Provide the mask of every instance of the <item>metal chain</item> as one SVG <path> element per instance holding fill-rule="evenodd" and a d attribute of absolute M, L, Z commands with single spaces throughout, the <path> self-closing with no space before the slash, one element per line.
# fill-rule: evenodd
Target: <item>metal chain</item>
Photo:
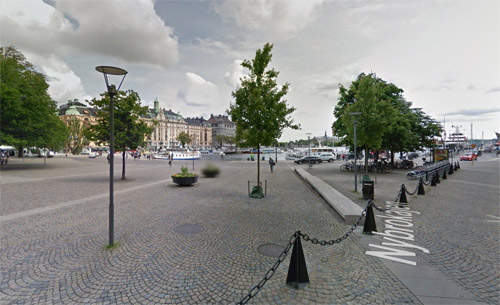
<path fill-rule="evenodd" d="M 237 304 L 242 305 L 248 303 L 250 299 L 251 299 L 257 295 L 268 280 L 270 280 L 279 266 L 285 259 L 287 257 L 288 253 L 295 242 L 295 241 L 299 236 L 299 231 L 296 231 L 290 239 L 288 244 L 282 252 L 278 258 L 278 259 L 270 269 L 266 272 L 264 276 L 258 284 L 250 289 L 247 295 L 240 300 Z"/>
<path fill-rule="evenodd" d="M 387 208 L 383 208 L 379 207 L 374 204 L 373 203 L 373 207 L 378 211 L 381 212 L 385 212 L 390 210 L 394 208 L 398 202 L 396 200 L 391 207 Z"/>
<path fill-rule="evenodd" d="M 406 188 L 406 187 L 405 185 L 405 190 L 407 194 L 411 196 L 415 195 L 418 190 L 418 186 L 419 188 L 418 184 L 416 188 L 413 192 L 409 192 Z"/>
<path fill-rule="evenodd" d="M 429 182 L 425 182 L 425 181 L 423 182 L 425 186 L 429 186 L 432 182 L 433 178 L 434 180 L 435 171 L 431 172 L 430 178 L 431 178 Z"/>
<path fill-rule="evenodd" d="M 400 198 L 402 194 L 402 193 L 401 189 L 400 189 L 394 201 L 395 202 L 399 202 Z"/>
<path fill-rule="evenodd" d="M 368 207 L 373 204 L 373 201 L 369 200 L 367 208 L 364 209 L 359 217 L 356 221 L 346 233 L 342 236 L 336 239 L 328 240 L 330 241 L 323 240 L 319 240 L 316 238 L 312 238 L 307 234 L 299 233 L 303 237 L 304 241 L 309 241 L 313 244 L 318 244 L 322 246 L 328 245 L 332 245 L 336 243 L 339 243 L 348 238 L 357 227 L 361 221 L 364 216 L 366 215 Z"/>

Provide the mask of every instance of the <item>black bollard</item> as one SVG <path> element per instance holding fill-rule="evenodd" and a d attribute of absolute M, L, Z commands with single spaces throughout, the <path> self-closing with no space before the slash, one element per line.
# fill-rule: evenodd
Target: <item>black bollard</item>
<path fill-rule="evenodd" d="M 445 180 L 447 179 L 446 170 L 443 170 L 443 172 L 442 179 Z"/>
<path fill-rule="evenodd" d="M 460 169 L 460 164 L 461 163 L 457 162 L 457 168 Z"/>
<path fill-rule="evenodd" d="M 437 186 L 436 179 L 436 174 L 434 173 L 431 180 L 431 186 Z"/>
<path fill-rule="evenodd" d="M 459 162 L 455 162 L 454 167 L 455 172 L 457 169 L 458 171 L 458 168 L 457 163 Z"/>
<path fill-rule="evenodd" d="M 422 177 L 420 177 L 418 187 L 418 191 L 417 195 L 425 195 L 424 183 Z"/>
<path fill-rule="evenodd" d="M 373 203 L 371 200 L 369 204 L 367 207 L 367 213 L 366 213 L 364 225 L 363 230 L 363 234 L 369 234 L 371 235 L 373 231 L 377 232 L 376 224 L 373 209 Z"/>
<path fill-rule="evenodd" d="M 288 273 L 286 281 L 287 284 L 294 284 L 295 288 L 299 288 L 299 283 L 308 283 L 309 281 L 305 259 L 300 239 L 300 231 L 298 231 L 296 239 L 293 246 L 291 258 L 290 260 Z"/>
<path fill-rule="evenodd" d="M 435 173 L 436 184 L 440 184 L 439 170 L 438 169 Z"/>
<path fill-rule="evenodd" d="M 406 205 L 407 205 L 408 202 L 406 194 L 406 188 L 404 184 L 403 185 L 402 183 L 400 192 L 401 192 L 399 200 L 399 205 L 400 207 Z"/>
<path fill-rule="evenodd" d="M 454 171 L 453 170 L 453 166 L 451 163 L 449 167 L 448 175 L 452 175 Z"/>

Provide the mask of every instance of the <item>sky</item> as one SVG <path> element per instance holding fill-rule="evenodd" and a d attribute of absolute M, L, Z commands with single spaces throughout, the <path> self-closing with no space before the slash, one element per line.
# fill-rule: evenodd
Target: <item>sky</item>
<path fill-rule="evenodd" d="M 347 87 L 362 73 L 372 73 L 404 90 L 404 98 L 443 124 L 448 134 L 458 129 L 468 137 L 490 139 L 500 130 L 500 1 L 496 0 L 265 0 L 219 0 L 211 1 L 179 0 L 0 0 L 0 41 L 2 46 L 13 45 L 48 78 L 50 95 L 60 105 L 74 99 L 84 102 L 98 96 L 106 90 L 103 75 L 95 70 L 96 66 L 106 65 L 119 67 L 129 71 L 120 89 L 137 91 L 144 105 L 152 106 L 156 98 L 162 107 L 179 113 L 184 117 L 197 117 L 224 114 L 233 100 L 231 92 L 238 88 L 241 78 L 249 72 L 240 66 L 242 60 L 253 60 L 256 51 L 269 42 L 274 45 L 270 67 L 279 71 L 278 84 L 290 83 L 290 90 L 286 97 L 288 105 L 297 108 L 291 118 L 302 126 L 300 130 L 284 129 L 281 141 L 307 138 L 307 133 L 317 136 L 331 135 L 331 126 L 334 120 L 333 110 L 337 102 L 339 84 Z M 112 82 L 119 83 L 120 79 L 110 78 Z"/>

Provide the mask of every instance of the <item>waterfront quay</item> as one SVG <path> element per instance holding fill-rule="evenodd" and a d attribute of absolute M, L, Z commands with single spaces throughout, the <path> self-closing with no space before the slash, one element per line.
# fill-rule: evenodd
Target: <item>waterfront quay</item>
<path fill-rule="evenodd" d="M 212 160 L 222 171 L 217 178 L 200 178 L 193 187 L 177 187 L 169 177 L 185 165 L 192 171 L 193 161 L 174 161 L 172 167 L 162 160 L 126 160 L 126 180 L 121 180 L 121 158 L 115 161 L 115 249 L 105 250 L 108 240 L 109 169 L 106 158 L 69 157 L 48 159 L 45 166 L 42 159 L 10 159 L 8 166 L 2 168 L 0 178 L 1 197 L 0 302 L 6 304 L 232 304 L 241 300 L 275 263 L 280 252 L 297 230 L 316 238 L 328 240 L 338 238 L 351 228 L 314 189 L 294 172 L 295 163 L 279 160 L 271 174 L 267 160 L 261 163 L 261 179 L 267 182 L 267 196 L 261 200 L 248 197 L 248 181 L 256 181 L 256 162 L 246 161 Z M 411 218 L 413 241 L 406 241 L 429 251 L 405 247 L 398 248 L 416 255 L 404 258 L 417 262 L 414 266 L 367 254 L 387 242 L 382 234 L 364 235 L 360 226 L 347 238 L 338 244 L 322 246 L 301 240 L 310 282 L 297 288 L 285 284 L 289 266 L 290 254 L 249 304 L 499 304 L 500 227 L 499 196 L 499 160 L 487 154 L 474 163 L 460 162 L 462 168 L 435 187 L 426 187 L 426 196 L 409 196 L 408 209 L 415 212 Z M 339 172 L 340 162 L 314 165 L 308 172 L 324 181 L 364 209 L 366 202 L 362 198 L 360 185 L 358 193 L 353 192 L 353 173 Z M 403 182 L 411 192 L 418 182 L 405 179 L 406 171 L 398 170 L 390 174 L 369 175 L 375 181 L 375 203 L 384 207 L 395 198 Z M 387 232 L 387 223 L 382 212 L 376 212 L 378 233 Z M 200 173 L 204 159 L 194 162 L 194 171 Z M 442 295 L 438 297 L 432 293 L 441 283 Z"/>

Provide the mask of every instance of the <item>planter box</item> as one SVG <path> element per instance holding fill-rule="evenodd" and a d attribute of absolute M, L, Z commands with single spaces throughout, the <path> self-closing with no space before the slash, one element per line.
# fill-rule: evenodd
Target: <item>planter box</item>
<path fill-rule="evenodd" d="M 172 178 L 173 182 L 179 185 L 180 186 L 189 186 L 197 182 L 198 178 L 198 176 L 190 177 L 177 177 L 173 176 Z"/>

